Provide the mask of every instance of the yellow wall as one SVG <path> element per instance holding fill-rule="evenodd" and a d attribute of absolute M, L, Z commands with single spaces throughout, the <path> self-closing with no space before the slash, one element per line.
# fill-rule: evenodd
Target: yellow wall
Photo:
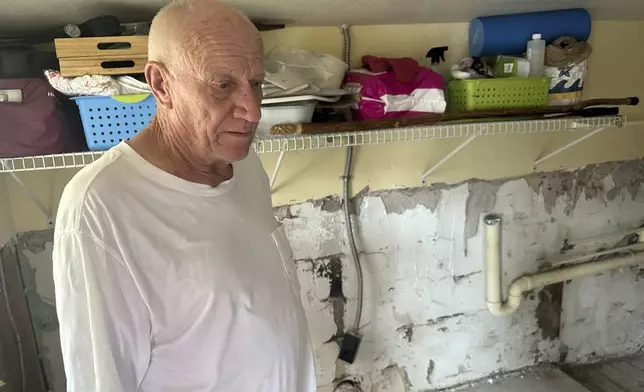
<path fill-rule="evenodd" d="M 532 161 L 583 134 L 582 132 L 553 134 L 485 137 L 475 141 L 431 176 L 430 181 L 453 183 L 472 178 L 490 179 L 524 175 L 532 171 Z M 637 95 L 644 92 L 644 76 L 637 67 L 644 62 L 643 42 L 644 21 L 631 22 L 594 22 L 591 40 L 594 50 L 585 87 L 585 97 L 614 97 Z M 367 185 L 372 190 L 420 186 L 421 174 L 459 144 L 463 140 L 443 140 L 361 147 L 356 149 L 354 180 L 354 190 L 358 191 Z M 358 66 L 362 55 L 406 56 L 420 58 L 430 47 L 446 45 L 450 47 L 447 56 L 447 63 L 457 62 L 467 54 L 467 24 L 421 24 L 393 26 L 352 26 L 352 66 Z M 341 176 L 344 163 L 344 149 L 327 149 L 323 150 L 287 153 L 279 175 L 273 197 L 276 206 L 341 193 Z M 638 158 L 644 156 L 644 135 L 642 125 L 606 131 L 574 147 L 540 166 L 539 171 L 578 167 L 590 163 Z M 263 33 L 267 50 L 278 43 L 341 56 L 342 44 L 341 35 L 336 27 L 301 27 Z M 46 204 L 54 208 L 65 183 L 73 174 L 72 170 L 21 174 L 26 182 L 35 189 Z M 9 179 L 9 193 L 16 229 L 22 231 L 44 228 L 46 221 L 20 189 Z M 624 111 L 631 121 L 644 120 L 644 106 Z M 272 172 L 278 154 L 263 154 L 262 160 L 268 172 Z"/>
<path fill-rule="evenodd" d="M 581 135 L 577 132 L 573 133 L 489 137 L 476 140 L 432 175 L 429 181 L 453 183 L 472 178 L 491 179 L 524 175 L 532 171 L 532 161 Z M 616 97 L 637 95 L 644 92 L 644 75 L 634 67 L 626 72 L 625 64 L 636 64 L 644 60 L 643 41 L 644 22 L 594 22 L 591 40 L 595 51 L 589 62 L 589 71 L 585 88 L 585 97 Z M 419 186 L 421 175 L 448 152 L 460 144 L 463 140 L 447 140 L 359 147 L 356 153 L 354 184 L 353 189 L 358 191 L 367 186 L 372 190 Z M 400 26 L 356 26 L 352 28 L 352 66 L 359 66 L 362 55 L 367 54 L 420 58 L 430 47 L 446 45 L 450 47 L 446 57 L 448 65 L 457 62 L 467 54 L 467 24 L 433 24 Z M 316 151 L 287 153 L 278 177 L 273 198 L 275 204 L 281 205 L 341 192 L 341 176 L 344 163 L 345 149 L 328 149 Z M 644 136 L 642 127 L 629 127 L 621 129 L 609 130 L 588 140 L 540 166 L 537 170 L 544 171 L 575 167 L 590 163 L 637 158 L 644 156 Z M 331 53 L 341 57 L 342 40 L 337 28 L 332 27 L 316 28 L 296 28 L 264 34 L 267 49 L 279 42 L 310 50 Z M 638 108 L 624 111 L 632 122 L 644 118 L 644 104 Z M 272 172 L 278 154 L 266 154 L 261 157 L 268 172 Z"/>

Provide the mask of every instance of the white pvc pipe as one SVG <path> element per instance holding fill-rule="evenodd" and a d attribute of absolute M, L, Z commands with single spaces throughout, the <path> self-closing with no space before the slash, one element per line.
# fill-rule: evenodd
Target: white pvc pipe
<path fill-rule="evenodd" d="M 488 309 L 495 315 L 501 315 L 510 314 L 518 308 L 518 303 L 510 309 L 508 303 L 503 301 L 502 279 L 501 246 L 501 217 L 497 215 L 488 215 L 484 218 L 485 230 L 485 265 L 486 287 L 486 301 Z"/>
<path fill-rule="evenodd" d="M 614 257 L 603 260 L 585 263 L 531 275 L 526 275 L 515 280 L 509 286 L 507 299 L 503 300 L 502 281 L 501 242 L 501 217 L 497 215 L 489 215 L 484 218 L 485 230 L 485 256 L 486 278 L 486 301 L 488 309 L 495 315 L 506 316 L 516 312 L 522 301 L 524 293 L 533 289 L 583 276 L 594 274 L 608 270 L 616 269 L 640 264 L 644 264 L 644 252 L 623 256 Z"/>

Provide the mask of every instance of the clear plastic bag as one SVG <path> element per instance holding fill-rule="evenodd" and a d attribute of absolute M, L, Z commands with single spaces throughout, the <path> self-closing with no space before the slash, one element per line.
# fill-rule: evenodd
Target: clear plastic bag
<path fill-rule="evenodd" d="M 268 74 L 272 75 L 285 74 L 283 75 L 293 74 L 321 90 L 330 89 L 339 89 L 346 73 L 348 69 L 348 65 L 334 56 L 327 54 L 318 54 L 290 47 L 277 45 L 268 52 L 265 59 L 265 69 Z"/>

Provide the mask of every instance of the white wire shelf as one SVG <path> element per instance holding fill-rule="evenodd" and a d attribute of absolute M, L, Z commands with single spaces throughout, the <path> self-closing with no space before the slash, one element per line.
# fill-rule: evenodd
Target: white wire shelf
<path fill-rule="evenodd" d="M 105 153 L 102 151 L 96 151 L 94 152 L 86 152 L 58 154 L 26 157 L 10 158 L 0 158 L 0 173 L 8 173 L 36 171 L 57 169 L 74 168 L 81 168 L 99 159 Z"/>
<path fill-rule="evenodd" d="M 378 144 L 468 137 L 473 135 L 484 136 L 571 131 L 583 129 L 588 130 L 611 127 L 620 127 L 625 124 L 626 118 L 622 116 L 606 116 L 604 117 L 580 118 L 572 117 L 552 119 L 517 121 L 506 121 L 407 127 L 368 131 L 331 134 L 278 136 L 256 141 L 255 148 L 258 153 L 263 153 L 317 149 Z"/>
<path fill-rule="evenodd" d="M 536 133 L 559 132 L 578 130 L 589 130 L 623 126 L 627 120 L 624 116 L 609 116 L 605 117 L 581 118 L 566 118 L 520 121 L 507 121 L 410 127 L 347 133 L 312 135 L 291 135 L 259 140 L 255 141 L 255 148 L 258 153 L 280 152 L 389 143 L 404 142 L 466 137 L 475 135 L 482 136 Z M 87 152 L 13 158 L 0 158 L 0 173 L 10 173 L 84 167 L 101 157 L 105 152 Z"/>

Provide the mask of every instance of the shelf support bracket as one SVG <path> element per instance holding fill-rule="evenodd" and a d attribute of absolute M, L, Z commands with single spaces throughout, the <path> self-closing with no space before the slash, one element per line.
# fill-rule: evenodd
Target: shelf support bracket
<path fill-rule="evenodd" d="M 29 187 L 28 185 L 23 182 L 17 174 L 9 170 L 5 161 L 0 159 L 0 165 L 2 166 L 3 170 L 8 171 L 10 175 L 23 190 L 26 194 L 32 201 L 37 207 L 40 212 L 44 215 L 47 221 L 48 228 L 54 228 L 54 222 L 53 215 L 51 212 Z"/>
<path fill-rule="evenodd" d="M 280 152 L 277 162 L 272 174 L 270 181 L 270 189 L 273 190 L 275 182 L 284 159 L 286 151 L 284 151 L 284 150 Z"/>
<path fill-rule="evenodd" d="M 448 154 L 433 166 L 422 175 L 421 180 L 422 184 L 426 184 L 427 177 L 430 175 L 455 155 L 463 149 L 480 135 L 479 133 L 475 133 L 468 138 L 468 139 L 463 142 Z"/>
<path fill-rule="evenodd" d="M 533 162 L 533 171 L 536 170 L 537 166 L 547 160 L 582 142 L 583 141 L 592 137 L 603 131 L 609 127 L 602 127 L 594 130 L 578 138 L 559 148 L 543 157 L 538 159 Z"/>

